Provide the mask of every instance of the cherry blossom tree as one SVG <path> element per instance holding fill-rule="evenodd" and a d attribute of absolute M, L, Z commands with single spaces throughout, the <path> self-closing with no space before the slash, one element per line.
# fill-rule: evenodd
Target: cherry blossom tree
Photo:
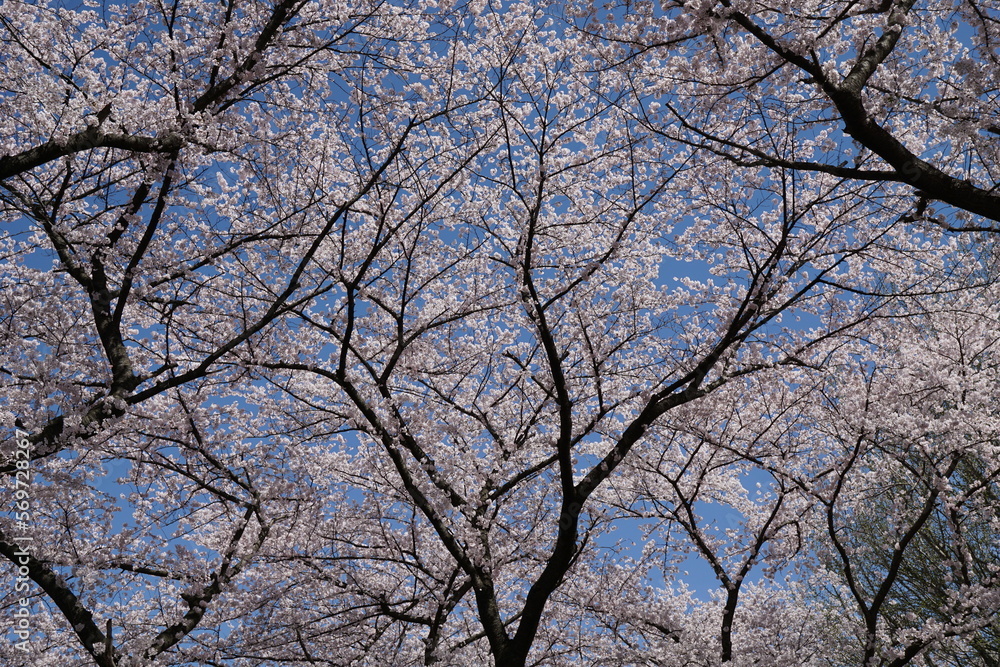
<path fill-rule="evenodd" d="M 149 661 L 189 640 L 178 659 L 201 662 L 210 640 L 188 636 L 214 610 L 214 632 L 228 636 L 227 615 L 212 603 L 289 531 L 274 525 L 300 510 L 308 516 L 310 470 L 286 456 L 272 405 L 250 360 L 270 358 L 262 336 L 296 308 L 327 288 L 306 270 L 320 262 L 323 243 L 353 221 L 357 203 L 369 193 L 419 179 L 429 189 L 444 189 L 481 145 L 470 115 L 454 125 L 448 114 L 465 105 L 460 69 L 422 51 L 439 40 L 422 20 L 420 8 L 296 3 L 135 3 L 87 8 L 12 2 L 3 4 L 3 79 L 4 331 L 4 407 L 9 427 L 23 428 L 34 475 L 31 526 L 4 525 L 0 551 L 26 570 L 41 605 L 64 620 L 54 626 L 46 616 L 30 657 L 11 649 L 10 660 L 63 665 L 76 652 L 65 632 L 99 665 Z M 450 73 L 433 105 L 395 91 L 396 82 Z M 2 466 L 13 477 L 19 470 L 11 449 Z M 15 556 L 27 539 L 33 546 L 30 557 Z M 124 503 L 131 515 L 126 523 L 114 517 Z"/>
<path fill-rule="evenodd" d="M 995 230 L 1000 208 L 997 192 L 998 80 L 997 28 L 1000 10 L 991 2 L 928 3 L 890 0 L 828 3 L 680 2 L 624 4 L 622 29 L 604 27 L 604 15 L 595 15 L 587 29 L 613 43 L 612 58 L 619 62 L 640 62 L 646 88 L 663 92 L 660 109 L 652 119 L 670 139 L 696 145 L 724 157 L 733 164 L 751 167 L 780 166 L 800 172 L 824 173 L 871 185 L 870 191 L 889 199 L 889 205 L 953 230 Z"/>
<path fill-rule="evenodd" d="M 887 664 L 902 665 L 927 647 L 942 642 L 926 653 L 938 664 L 996 664 L 998 646 L 994 635 L 997 610 L 996 501 L 998 426 L 995 404 L 997 335 L 993 290 L 959 299 L 930 300 L 925 315 L 896 324 L 903 331 L 885 328 L 869 339 L 891 363 L 844 373 L 823 409 L 828 431 L 841 450 L 837 483 L 812 488 L 826 517 L 826 566 L 841 575 L 837 594 L 854 603 L 860 662 L 870 661 L 880 650 Z"/>
<path fill-rule="evenodd" d="M 846 2 L 813 7 L 698 2 L 613 6 L 414 2 L 187 2 L 88 5 L 3 3 L 0 193 L 3 209 L 3 381 L 5 503 L 31 509 L 0 521 L 0 548 L 14 584 L 2 592 L 6 612 L 31 607 L 31 641 L 0 648 L 11 664 L 184 665 L 580 665 L 900 665 L 949 656 L 987 656 L 1000 593 L 992 565 L 996 491 L 996 265 L 969 236 L 991 230 L 996 211 L 995 7 Z M 916 574 L 929 564 L 944 583 L 919 599 Z M 718 585 L 702 591 L 685 571 L 699 561 Z M 915 57 L 926 50 L 955 65 L 942 70 Z M 15 482 L 28 465 L 30 486 Z"/>

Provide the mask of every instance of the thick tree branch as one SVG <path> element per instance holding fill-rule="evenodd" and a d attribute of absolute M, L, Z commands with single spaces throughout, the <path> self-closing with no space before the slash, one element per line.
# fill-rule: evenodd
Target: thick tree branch
<path fill-rule="evenodd" d="M 148 137 L 120 134 L 103 133 L 98 127 L 92 127 L 75 134 L 61 142 L 51 140 L 41 145 L 18 154 L 0 158 L 0 181 L 23 173 L 54 160 L 87 150 L 98 148 L 114 148 L 139 153 L 171 153 L 180 150 L 185 142 L 180 134 L 168 134 L 161 137 Z"/>
<path fill-rule="evenodd" d="M 38 585 L 60 610 L 74 633 L 99 667 L 117 667 L 120 656 L 115 651 L 105 652 L 110 640 L 99 628 L 90 610 L 86 608 L 65 581 L 46 563 L 35 558 L 27 549 L 23 549 L 0 531 L 0 553 L 13 563 L 17 567 L 27 569 L 28 577 Z"/>

